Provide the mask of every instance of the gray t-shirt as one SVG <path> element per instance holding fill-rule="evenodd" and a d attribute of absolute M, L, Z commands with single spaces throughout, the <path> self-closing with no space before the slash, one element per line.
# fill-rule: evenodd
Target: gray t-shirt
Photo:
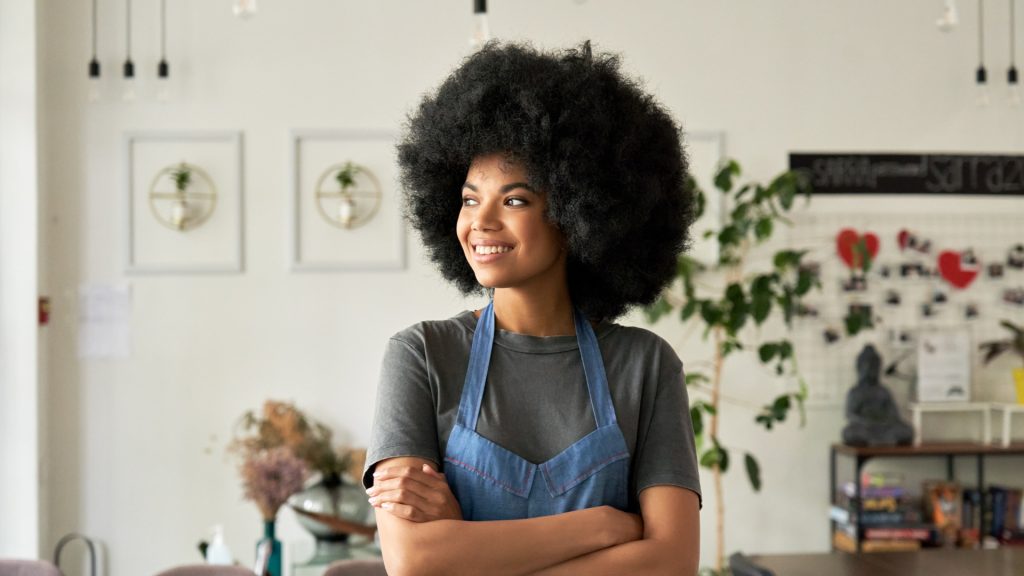
<path fill-rule="evenodd" d="M 533 463 L 545 462 L 596 428 L 576 336 L 535 337 L 497 329 L 476 432 Z M 693 434 L 681 362 L 667 342 L 647 330 L 605 322 L 595 326 L 618 422 L 631 456 L 630 511 L 639 512 L 638 494 L 652 485 L 676 485 L 701 494 Z M 376 464 L 391 457 L 412 456 L 423 458 L 442 466 L 447 440 L 455 423 L 477 318 L 468 310 L 448 320 L 420 322 L 400 332 L 389 340 L 383 362 L 374 421 L 363 479 L 364 487 L 372 486 L 372 472 Z"/>

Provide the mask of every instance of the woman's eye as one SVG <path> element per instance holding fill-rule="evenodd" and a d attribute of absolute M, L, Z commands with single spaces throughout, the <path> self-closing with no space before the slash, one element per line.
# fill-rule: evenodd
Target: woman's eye
<path fill-rule="evenodd" d="M 524 199 L 515 197 L 510 197 L 505 199 L 505 204 L 509 206 L 524 206 L 528 203 Z"/>
<path fill-rule="evenodd" d="M 478 202 L 474 199 L 469 197 L 463 197 L 462 201 L 462 205 L 465 206 L 473 206 L 477 205 Z"/>

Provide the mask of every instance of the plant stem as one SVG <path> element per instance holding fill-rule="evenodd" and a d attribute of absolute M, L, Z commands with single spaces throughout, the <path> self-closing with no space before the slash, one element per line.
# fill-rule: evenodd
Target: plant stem
<path fill-rule="evenodd" d="M 718 439 L 718 426 L 721 382 L 724 357 L 722 352 L 723 344 L 723 329 L 719 326 L 714 329 L 715 353 L 714 370 L 712 382 L 711 403 L 714 408 L 710 423 L 710 433 L 713 438 Z M 716 531 L 717 541 L 715 562 L 717 571 L 721 574 L 724 568 L 724 503 L 721 473 L 720 467 L 716 464 L 712 469 L 715 488 L 716 500 Z"/>

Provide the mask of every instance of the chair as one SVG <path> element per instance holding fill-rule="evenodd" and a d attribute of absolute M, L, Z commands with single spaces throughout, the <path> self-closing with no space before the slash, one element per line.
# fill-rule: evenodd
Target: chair
<path fill-rule="evenodd" d="M 757 565 L 748 557 L 739 552 L 736 552 L 729 556 L 729 566 L 732 576 L 775 576 L 772 571 Z"/>
<path fill-rule="evenodd" d="M 48 562 L 39 560 L 9 559 L 0 559 L 0 576 L 62 576 L 61 572 L 52 564 Z"/>
<path fill-rule="evenodd" d="M 333 563 L 328 567 L 323 576 L 388 576 L 382 559 L 351 559 L 337 561 Z"/>
<path fill-rule="evenodd" d="M 253 569 L 240 566 L 214 565 L 204 564 L 193 564 L 174 567 L 159 573 L 155 576 L 254 576 Z"/>

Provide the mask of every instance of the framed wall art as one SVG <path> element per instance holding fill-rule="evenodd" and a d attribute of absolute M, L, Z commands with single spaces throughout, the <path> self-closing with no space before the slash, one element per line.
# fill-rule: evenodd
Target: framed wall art
<path fill-rule="evenodd" d="M 290 138 L 291 172 L 289 266 L 294 271 L 355 271 L 404 269 L 406 262 L 406 235 L 401 210 L 395 151 L 395 133 L 383 131 L 352 131 L 294 130 Z"/>
<path fill-rule="evenodd" d="M 126 271 L 130 273 L 241 273 L 244 267 L 242 136 L 240 132 L 154 132 L 127 132 L 124 137 L 124 153 L 126 204 Z"/>

